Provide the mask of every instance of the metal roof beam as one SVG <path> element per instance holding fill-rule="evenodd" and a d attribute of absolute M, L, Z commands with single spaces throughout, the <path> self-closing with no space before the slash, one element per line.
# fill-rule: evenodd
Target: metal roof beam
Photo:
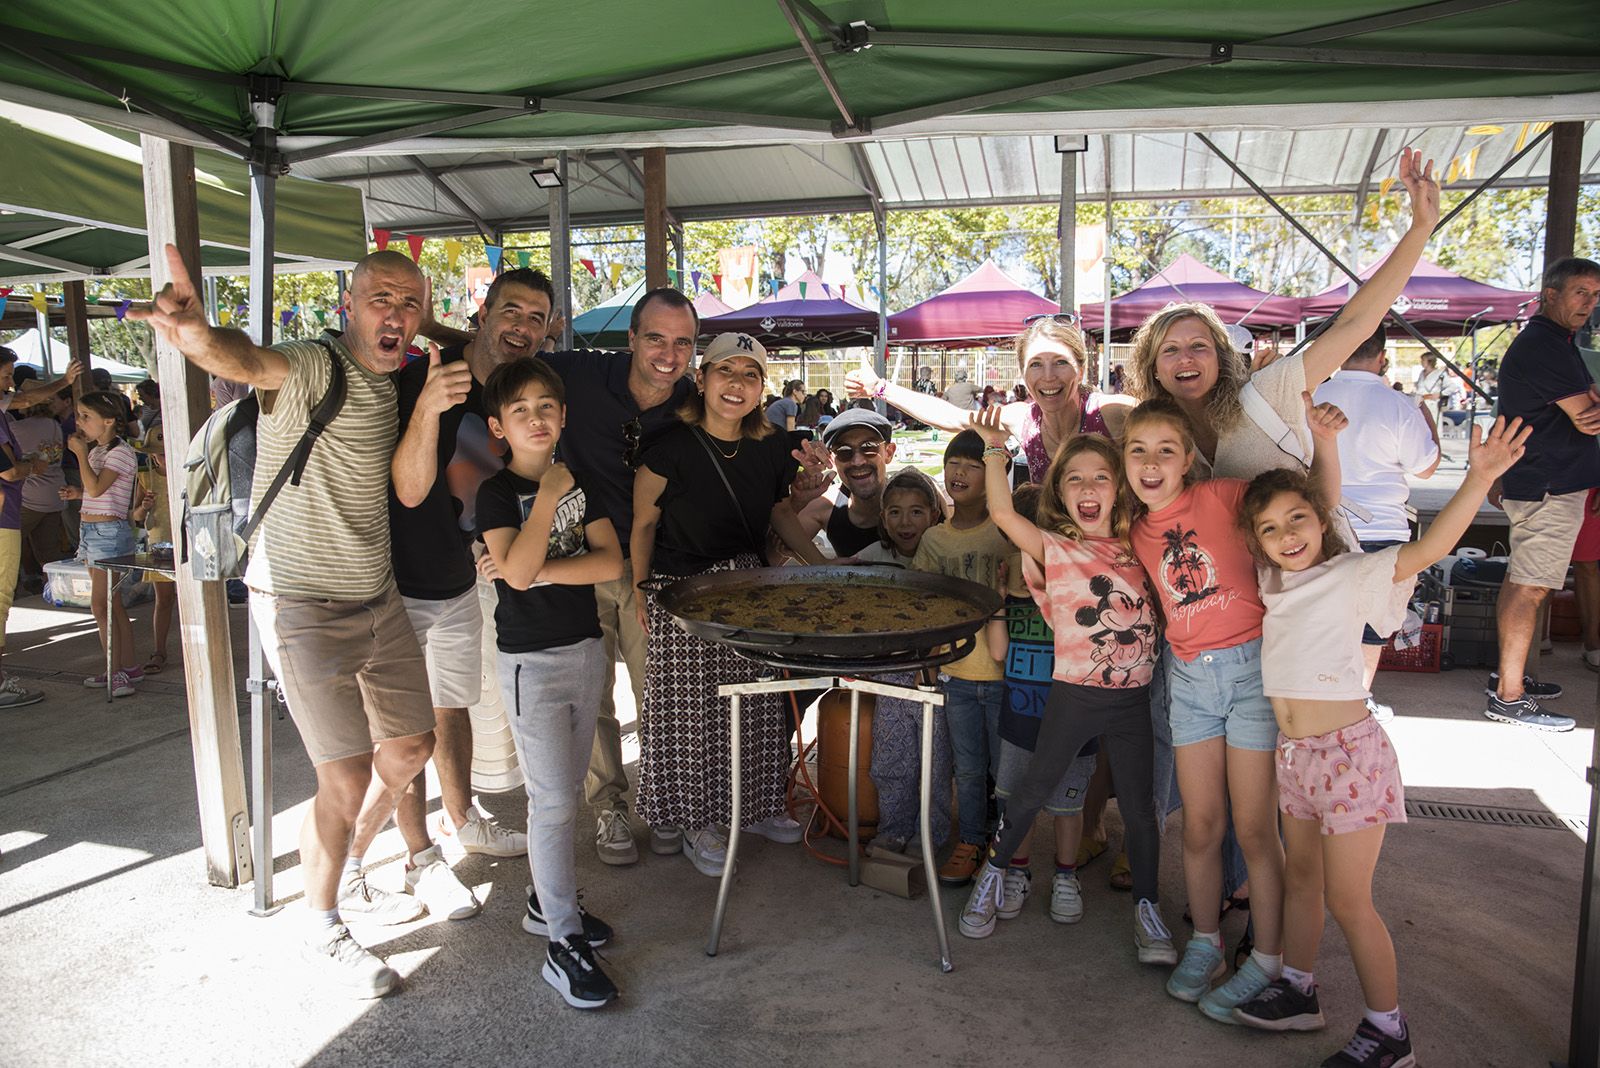
<path fill-rule="evenodd" d="M 178 75 L 193 79 L 247 87 L 250 79 L 248 75 L 207 69 L 104 46 L 80 42 L 27 30 L 7 27 L 5 32 L 13 42 L 81 58 L 96 59 L 120 65 Z"/>
<path fill-rule="evenodd" d="M 1324 25 L 1274 37 L 1258 43 L 1284 45 L 1318 43 L 1376 31 L 1410 26 L 1456 15 L 1476 12 L 1515 3 L 1518 0 L 1440 0 L 1436 2 L 1397 11 Z"/>
<path fill-rule="evenodd" d="M 837 48 L 848 48 L 851 44 L 848 33 L 810 0 L 790 0 L 793 5 L 832 40 Z"/>
<path fill-rule="evenodd" d="M 1375 136 L 1373 145 L 1358 183 L 1354 198 L 1354 206 L 1351 221 L 1351 227 L 1358 227 L 1363 214 L 1372 176 L 1382 152 L 1389 131 L 1381 128 Z"/>
<path fill-rule="evenodd" d="M 285 80 L 280 87 L 284 94 L 299 94 L 432 103 L 519 110 L 525 110 L 531 97 L 526 94 L 499 94 L 451 91 L 419 88 L 387 87 Z"/>
<path fill-rule="evenodd" d="M 436 173 L 428 167 L 420 157 L 414 155 L 406 157 L 415 171 L 428 181 L 430 185 L 449 201 L 457 206 L 462 212 L 476 227 L 485 240 L 492 243 L 494 239 L 493 230 L 477 211 Z"/>
<path fill-rule="evenodd" d="M 108 78 L 87 69 L 46 49 L 24 47 L 20 41 L 8 35 L 0 38 L 0 47 L 86 86 L 107 94 L 126 107 L 131 106 L 182 128 L 206 142 L 237 158 L 248 159 L 251 145 L 244 139 L 218 131 L 180 115 Z"/>
<path fill-rule="evenodd" d="M 1552 56 L 1460 53 L 1302 47 L 1292 45 L 1239 43 L 1229 46 L 1228 57 L 1235 61 L 1296 62 L 1344 65 L 1587 72 L 1600 69 L 1600 58 L 1589 55 Z M 1217 42 L 1193 41 L 1163 41 L 1105 37 L 1059 37 L 1020 35 L 868 30 L 867 39 L 876 45 L 933 48 L 960 48 L 1094 54 L 1124 54 L 1160 58 L 1217 60 Z"/>
<path fill-rule="evenodd" d="M 1513 166 L 1540 146 L 1553 132 L 1553 125 L 1530 140 L 1523 149 L 1512 156 L 1487 178 L 1465 198 L 1441 218 L 1432 231 L 1435 235 L 1446 225 L 1464 210 Z"/>
<path fill-rule="evenodd" d="M 105 273 L 101 269 L 91 266 L 49 256 L 9 244 L 0 244 L 0 257 L 38 266 L 85 276 L 93 276 Z"/>
<path fill-rule="evenodd" d="M 75 225 L 49 231 L 44 233 L 13 240 L 11 244 L 11 248 L 25 249 L 67 238 L 95 228 L 87 225 Z"/>
<path fill-rule="evenodd" d="M 680 69 L 564 94 L 565 99 L 578 100 L 598 100 L 730 74 L 801 61 L 807 58 L 805 50 L 799 47 L 790 47 L 719 62 Z"/>
<path fill-rule="evenodd" d="M 714 110 L 692 107 L 663 106 L 582 100 L 566 96 L 538 98 L 542 110 L 554 113 L 592 114 L 678 121 L 696 121 L 711 125 L 739 125 L 781 130 L 828 132 L 833 130 L 834 124 L 826 120 L 789 116 L 779 116 Z"/>
<path fill-rule="evenodd" d="M 353 138 L 333 140 L 320 145 L 281 154 L 284 161 L 289 164 L 357 151 L 414 137 L 423 137 L 442 132 L 498 121 L 516 113 L 501 109 L 487 109 Z M 539 110 L 536 103 L 527 113 L 537 114 Z"/>
<path fill-rule="evenodd" d="M 808 59 L 817 73 L 834 105 L 841 115 L 845 132 L 866 132 L 861 122 L 845 100 L 841 90 L 795 11 L 796 0 L 774 0 L 797 37 Z M 824 21 L 822 25 L 838 43 L 839 39 L 831 28 L 831 23 Z M 819 15 L 813 8 L 807 14 L 814 19 Z"/>

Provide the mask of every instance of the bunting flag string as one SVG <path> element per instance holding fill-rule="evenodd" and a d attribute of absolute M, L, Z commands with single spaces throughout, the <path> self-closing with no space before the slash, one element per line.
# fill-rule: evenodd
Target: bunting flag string
<path fill-rule="evenodd" d="M 613 288 L 617 288 L 624 269 L 622 264 L 614 263 L 609 266 L 610 283 Z"/>
<path fill-rule="evenodd" d="M 3 318 L 6 306 L 8 302 L 6 297 L 0 295 L 0 318 Z"/>
<path fill-rule="evenodd" d="M 531 260 L 531 251 L 518 249 L 515 253 L 519 268 L 528 268 Z"/>
<path fill-rule="evenodd" d="M 315 310 L 315 315 L 319 326 L 325 325 L 326 321 L 327 313 L 325 309 L 319 308 Z"/>
<path fill-rule="evenodd" d="M 669 284 L 672 288 L 680 288 L 680 280 L 679 273 L 676 269 L 668 268 L 666 272 Z"/>
<path fill-rule="evenodd" d="M 49 305 L 45 294 L 41 291 L 35 291 L 31 296 L 29 302 L 39 313 L 47 313 Z"/>
<path fill-rule="evenodd" d="M 133 302 L 129 299 L 124 299 L 116 306 L 115 311 L 116 317 L 119 321 L 123 321 L 127 313 L 131 308 Z"/>
<path fill-rule="evenodd" d="M 455 238 L 445 238 L 444 245 L 448 269 L 453 272 L 456 268 L 462 249 L 462 242 Z"/>
<path fill-rule="evenodd" d="M 374 228 L 372 232 L 375 244 L 378 250 L 382 251 L 387 249 L 391 236 L 391 231 L 387 229 L 382 229 Z"/>
<path fill-rule="evenodd" d="M 414 261 L 420 263 L 420 257 L 424 244 L 425 240 L 424 236 L 415 234 L 407 234 L 406 239 L 412 257 Z"/>
<path fill-rule="evenodd" d="M 248 315 L 248 304 L 242 303 L 235 308 L 235 316 L 238 318 L 246 318 Z"/>
<path fill-rule="evenodd" d="M 232 309 L 225 307 L 219 307 L 217 313 L 217 317 L 219 325 L 226 326 L 230 323 L 233 317 Z"/>
<path fill-rule="evenodd" d="M 807 296 L 808 282 L 802 281 L 798 283 L 800 300 L 804 301 Z"/>
<path fill-rule="evenodd" d="M 14 288 L 9 286 L 4 287 L 0 287 L 0 297 L 9 297 L 14 292 Z"/>
<path fill-rule="evenodd" d="M 598 277 L 596 265 L 592 259 L 580 258 L 579 262 L 582 267 L 587 270 L 591 276 Z"/>
<path fill-rule="evenodd" d="M 825 296 L 831 299 L 833 295 L 831 291 L 830 286 L 826 283 L 822 283 L 822 288 Z"/>
<path fill-rule="evenodd" d="M 448 315 L 450 313 L 453 301 L 451 297 L 447 295 L 442 300 L 443 311 Z"/>
<path fill-rule="evenodd" d="M 489 265 L 492 273 L 497 274 L 500 272 L 504 249 L 500 246 L 486 244 L 485 249 Z"/>
<path fill-rule="evenodd" d="M 720 295 L 722 288 L 722 276 L 719 272 L 712 275 L 715 288 Z"/>
<path fill-rule="evenodd" d="M 781 281 L 778 279 L 771 279 L 769 283 L 773 296 L 776 297 L 781 289 Z"/>
<path fill-rule="evenodd" d="M 294 317 L 294 312 L 290 309 L 283 309 L 280 313 L 280 320 L 281 326 L 286 328 L 290 323 Z"/>
<path fill-rule="evenodd" d="M 702 272 L 698 270 L 691 270 L 692 288 L 698 293 L 701 284 Z"/>

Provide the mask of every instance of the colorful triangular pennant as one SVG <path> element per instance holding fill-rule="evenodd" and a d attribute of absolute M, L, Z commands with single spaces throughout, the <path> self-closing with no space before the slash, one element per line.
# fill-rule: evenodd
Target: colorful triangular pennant
<path fill-rule="evenodd" d="M 500 271 L 504 249 L 500 246 L 486 244 L 485 249 L 489 265 L 492 273 L 498 274 Z"/>
<path fill-rule="evenodd" d="M 391 231 L 387 229 L 382 229 L 374 228 L 372 232 L 375 244 L 378 250 L 386 250 L 388 246 L 391 236 Z"/>
<path fill-rule="evenodd" d="M 425 239 L 423 235 L 411 234 L 407 234 L 406 239 L 412 257 L 414 261 L 420 263 L 420 256 L 424 245 Z"/>
<path fill-rule="evenodd" d="M 580 258 L 579 263 L 593 276 L 597 277 L 597 271 L 595 263 L 592 259 Z"/>

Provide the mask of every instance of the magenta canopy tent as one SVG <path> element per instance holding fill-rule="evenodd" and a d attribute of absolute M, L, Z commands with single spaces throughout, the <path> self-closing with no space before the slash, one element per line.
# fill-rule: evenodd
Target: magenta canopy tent
<path fill-rule="evenodd" d="M 1392 308 L 1425 333 L 1458 334 L 1472 318 L 1483 324 L 1509 322 L 1532 315 L 1536 293 L 1504 289 L 1468 279 L 1427 260 L 1421 260 Z M 1341 284 L 1303 300 L 1307 319 L 1325 318 L 1337 312 L 1349 298 L 1350 286 Z M 1359 272 L 1364 281 L 1383 263 L 1381 259 Z"/>
<path fill-rule="evenodd" d="M 752 335 L 769 348 L 782 347 L 807 349 L 874 345 L 877 333 L 879 313 L 845 294 L 846 287 L 825 283 L 814 273 L 809 271 L 779 289 L 775 295 L 742 309 L 703 319 L 701 323 L 701 336 L 711 337 L 724 332 L 740 332 Z"/>
<path fill-rule="evenodd" d="M 1113 334 L 1135 330 L 1152 314 L 1174 303 L 1203 303 L 1211 306 L 1224 322 L 1261 330 L 1294 326 L 1303 316 L 1301 299 L 1274 295 L 1251 288 L 1216 271 L 1187 254 L 1182 255 L 1138 287 L 1112 299 L 1112 328 Z M 1103 329 L 1104 307 L 1101 303 L 1083 305 L 1081 323 L 1086 331 L 1098 333 Z"/>
<path fill-rule="evenodd" d="M 889 317 L 889 343 L 943 345 L 1007 338 L 1020 332 L 1023 320 L 1030 316 L 1058 312 L 1058 305 L 1031 291 L 1010 277 L 991 260 L 986 260 L 978 269 L 938 294 Z"/>
<path fill-rule="evenodd" d="M 695 297 L 692 302 L 699 316 L 703 320 L 730 312 L 733 309 L 712 292 L 706 291 Z"/>

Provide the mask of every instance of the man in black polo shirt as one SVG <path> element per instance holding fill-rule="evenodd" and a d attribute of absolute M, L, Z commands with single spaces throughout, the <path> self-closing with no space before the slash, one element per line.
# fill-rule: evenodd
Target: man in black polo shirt
<path fill-rule="evenodd" d="M 1502 477 L 1501 498 L 1510 523 L 1510 563 L 1498 600 L 1499 672 L 1490 676 L 1486 717 L 1545 731 L 1571 731 L 1574 719 L 1545 712 L 1537 702 L 1561 696 L 1561 687 L 1529 678 L 1526 669 L 1540 607 L 1550 590 L 1562 589 L 1582 519 L 1587 490 L 1600 485 L 1600 396 L 1574 342 L 1573 333 L 1587 321 L 1600 299 L 1600 263 L 1569 257 L 1548 267 L 1541 284 L 1541 309 L 1510 346 L 1500 366 L 1499 413 L 1507 419 L 1519 417 L 1534 428 L 1522 459 Z"/>
<path fill-rule="evenodd" d="M 676 411 L 693 392 L 692 379 L 685 376 L 694 359 L 699 320 L 691 300 L 673 288 L 649 290 L 634 306 L 630 322 L 628 353 L 584 350 L 540 354 L 564 379 L 568 417 L 557 454 L 583 482 L 601 511 L 610 518 L 624 547 L 624 572 L 619 579 L 595 585 L 607 667 L 586 789 L 587 802 L 599 809 L 595 843 L 601 861 L 619 866 L 636 862 L 639 857 L 623 795 L 628 788 L 613 697 L 617 656 L 627 665 L 637 708 L 642 706 L 645 665 L 645 636 L 638 623 L 628 543 L 632 524 L 634 475 L 643 447 L 653 437 L 676 423 Z M 681 853 L 681 832 L 652 830 L 651 849 L 660 854 Z M 469 336 L 427 322 L 422 331 L 435 340 L 457 342 Z"/>
<path fill-rule="evenodd" d="M 878 541 L 883 489 L 887 467 L 896 452 L 891 439 L 893 427 L 889 420 L 872 409 L 850 409 L 840 414 L 822 431 L 822 441 L 840 483 L 807 502 L 804 493 L 791 494 L 804 533 L 809 537 L 824 531 L 836 557 L 851 557 Z"/>
<path fill-rule="evenodd" d="M 498 275 L 488 292 L 479 317 L 484 327 L 465 342 L 415 361 L 396 373 L 400 435 L 392 464 L 389 509 L 391 555 L 395 578 L 408 617 L 424 653 L 436 723 L 435 762 L 443 809 L 431 835 L 426 824 L 426 784 L 420 774 L 395 809 L 395 818 L 409 849 L 422 865 L 439 859 L 431 851 L 434 838 L 451 858 L 470 852 L 502 857 L 526 854 L 527 835 L 504 828 L 472 803 L 473 730 L 469 709 L 485 697 L 498 701 L 498 687 L 481 694 L 485 624 L 480 585 L 471 547 L 477 486 L 503 466 L 491 443 L 481 399 L 483 382 L 497 365 L 538 351 L 543 344 L 555 292 L 541 271 L 521 269 Z M 386 821 L 368 805 L 357 822 L 350 856 L 360 858 Z M 440 899 L 471 897 L 459 884 L 439 893 Z M 492 621 L 493 586 L 486 585 Z"/>

